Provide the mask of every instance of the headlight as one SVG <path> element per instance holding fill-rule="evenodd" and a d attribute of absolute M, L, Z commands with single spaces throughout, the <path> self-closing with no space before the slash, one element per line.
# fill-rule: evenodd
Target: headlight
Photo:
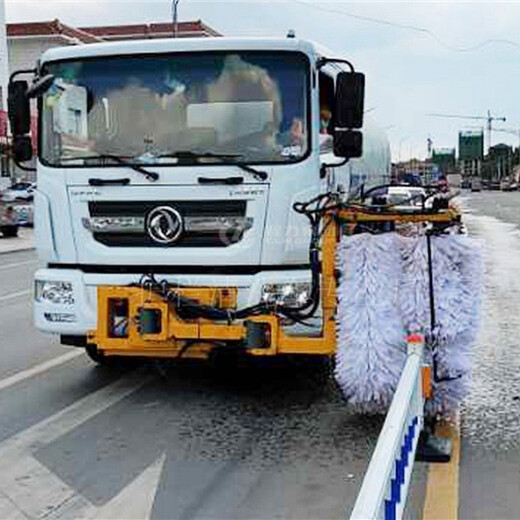
<path fill-rule="evenodd" d="M 35 280 L 35 299 L 39 302 L 47 302 L 55 304 L 61 304 L 70 305 L 74 304 L 74 299 L 72 283 L 70 282 Z"/>
<path fill-rule="evenodd" d="M 267 284 L 262 287 L 262 302 L 273 304 L 283 305 L 289 307 L 298 307 L 306 303 L 310 297 L 311 293 L 311 283 L 287 283 L 283 284 Z"/>

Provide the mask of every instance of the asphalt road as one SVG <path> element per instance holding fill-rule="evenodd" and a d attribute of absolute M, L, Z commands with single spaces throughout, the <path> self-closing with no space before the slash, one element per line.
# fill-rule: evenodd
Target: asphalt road
<path fill-rule="evenodd" d="M 161 374 L 154 365 L 124 366 L 112 370 L 95 366 L 81 351 L 60 346 L 55 338 L 38 333 L 32 326 L 30 303 L 32 273 L 36 267 L 35 254 L 27 252 L 0 255 L 0 462 L 0 518 L 177 518 L 187 519 L 270 518 L 319 519 L 346 518 L 353 505 L 382 423 L 380 418 L 359 418 L 348 412 L 327 372 L 315 365 L 303 366 L 292 363 L 253 364 L 226 371 L 201 363 L 176 365 Z"/>
<path fill-rule="evenodd" d="M 459 519 L 520 519 L 520 294 L 520 193 L 481 192 L 464 195 L 463 202 L 471 213 L 466 218 L 470 231 L 482 239 L 484 248 L 486 272 L 482 324 L 479 341 L 473 352 L 473 380 L 471 393 L 462 407 L 462 435 L 460 469 L 460 496 Z"/>

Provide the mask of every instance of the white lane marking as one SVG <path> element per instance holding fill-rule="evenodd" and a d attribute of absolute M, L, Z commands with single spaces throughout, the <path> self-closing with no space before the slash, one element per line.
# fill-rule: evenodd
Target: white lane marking
<path fill-rule="evenodd" d="M 26 291 L 21 291 L 2 296 L 0 296 L 0 302 L 7 301 L 14 299 L 19 297 L 28 295 L 32 293 L 32 290 L 24 290 Z"/>
<path fill-rule="evenodd" d="M 61 516 L 65 509 L 68 513 L 72 510 L 92 513 L 96 508 L 85 498 L 80 495 L 45 466 L 32 457 L 27 456 L 20 459 L 6 471 L 0 473 L 0 489 L 13 505 L 13 509 L 19 510 L 29 518 L 38 519 Z M 75 515 L 68 518 L 77 518 Z"/>
<path fill-rule="evenodd" d="M 78 349 L 39 364 L 35 366 L 12 375 L 0 381 L 0 391 L 10 387 L 18 383 L 47 371 L 52 368 L 56 367 L 84 354 L 83 349 Z"/>
<path fill-rule="evenodd" d="M 33 265 L 37 265 L 39 261 L 33 260 L 32 261 L 28 261 L 16 263 L 13 263 L 0 266 L 0 271 L 17 268 L 22 266 Z"/>
<path fill-rule="evenodd" d="M 112 519 L 121 518 L 127 520 L 148 520 L 151 516 L 164 465 L 167 455 L 163 453 L 160 458 L 147 467 L 142 473 L 129 484 L 117 495 L 96 511 L 92 518 L 103 519 Z"/>
<path fill-rule="evenodd" d="M 0 492 L 12 502 L 15 508 L 22 511 L 31 518 L 71 518 L 100 517 L 94 513 L 96 508 L 76 490 L 70 487 L 31 456 L 34 452 L 73 430 L 119 402 L 136 391 L 152 379 L 137 371 L 79 400 L 66 408 L 31 427 L 13 436 L 0 444 Z"/>
<path fill-rule="evenodd" d="M 139 372 L 135 372 L 100 389 L 93 393 L 86 396 L 53 415 L 3 441 L 0 445 L 0 461 L 4 462 L 0 467 L 0 472 L 8 470 L 9 465 L 4 463 L 8 459 L 15 461 L 17 457 L 26 455 L 46 444 L 50 443 L 69 432 L 114 405 L 140 388 L 153 378 L 149 376 L 145 376 Z"/>

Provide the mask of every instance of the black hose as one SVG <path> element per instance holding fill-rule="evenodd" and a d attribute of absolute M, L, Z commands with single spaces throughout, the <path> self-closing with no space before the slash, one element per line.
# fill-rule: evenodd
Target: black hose
<path fill-rule="evenodd" d="M 179 316 L 184 319 L 193 319 L 202 318 L 214 321 L 226 321 L 230 323 L 236 320 L 242 320 L 254 315 L 265 314 L 276 314 L 294 321 L 301 323 L 315 315 L 320 301 L 320 240 L 322 235 L 321 226 L 324 214 L 340 206 L 337 200 L 331 193 L 321 194 L 307 202 L 303 203 L 296 202 L 292 207 L 295 211 L 306 216 L 311 224 L 311 237 L 309 251 L 309 260 L 311 268 L 311 291 L 308 300 L 297 307 L 290 307 L 276 304 L 262 303 L 238 310 L 222 309 L 202 304 L 181 295 L 165 281 L 158 281 L 153 274 L 143 275 L 138 284 L 157 293 L 174 306 Z"/>

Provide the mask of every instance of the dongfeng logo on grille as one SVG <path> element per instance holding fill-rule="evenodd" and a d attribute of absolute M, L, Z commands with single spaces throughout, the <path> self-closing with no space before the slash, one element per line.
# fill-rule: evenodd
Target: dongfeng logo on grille
<path fill-rule="evenodd" d="M 146 229 L 148 234 L 153 241 L 162 244 L 170 244 L 176 241 L 180 236 L 183 230 L 183 220 L 181 214 L 175 209 L 169 206 L 160 206 L 151 210 L 146 219 Z"/>

